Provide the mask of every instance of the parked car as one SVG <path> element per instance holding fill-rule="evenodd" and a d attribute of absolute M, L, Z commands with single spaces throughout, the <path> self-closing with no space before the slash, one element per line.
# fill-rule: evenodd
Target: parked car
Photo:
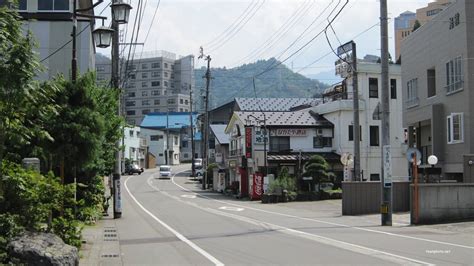
<path fill-rule="evenodd" d="M 128 165 L 125 169 L 125 173 L 126 173 L 130 175 L 132 175 L 136 173 L 140 175 L 144 170 L 144 169 L 135 164 L 130 164 L 132 165 Z"/>
<path fill-rule="evenodd" d="M 202 181 L 203 175 L 204 177 L 204 171 L 202 166 L 200 167 L 195 169 L 196 177 L 195 177 L 197 180 Z"/>
<path fill-rule="evenodd" d="M 159 178 L 170 178 L 172 174 L 172 171 L 171 166 L 167 165 L 161 165 L 159 168 Z"/>
<path fill-rule="evenodd" d="M 202 158 L 196 158 L 194 159 L 194 163 L 195 169 L 196 169 L 200 167 L 202 167 Z"/>

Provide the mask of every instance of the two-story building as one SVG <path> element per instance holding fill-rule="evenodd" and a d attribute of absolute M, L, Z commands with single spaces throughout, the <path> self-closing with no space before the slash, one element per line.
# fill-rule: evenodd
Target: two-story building
<path fill-rule="evenodd" d="M 131 164 L 135 164 L 143 168 L 147 167 L 146 166 L 146 154 L 148 149 L 146 140 L 140 133 L 140 127 L 135 127 L 132 126 L 128 127 L 124 127 L 123 150 L 123 161 L 128 160 Z"/>
<path fill-rule="evenodd" d="M 409 129 L 408 136 L 409 145 L 420 150 L 422 155 L 422 164 L 427 164 L 427 157 L 434 154 L 438 159 L 437 166 L 441 168 L 443 179 L 453 179 L 466 182 L 474 182 L 474 120 L 474 94 L 471 80 L 474 76 L 474 2 L 469 0 L 458 0 L 438 13 L 435 18 L 422 26 L 405 39 L 401 47 L 402 60 L 403 102 L 403 123 Z"/>
<path fill-rule="evenodd" d="M 360 143 L 360 156 L 361 180 L 376 181 L 380 180 L 381 166 L 381 114 L 380 110 L 381 100 L 381 64 L 376 61 L 370 62 L 358 60 L 358 79 Z M 349 154 L 354 155 L 354 137 L 353 130 L 354 108 L 352 78 L 348 77 L 340 84 L 335 85 L 325 91 L 323 95 L 323 102 L 313 107 L 312 111 L 323 116 L 334 125 L 333 147 L 337 154 Z M 406 157 L 405 131 L 402 126 L 402 103 L 401 80 L 401 65 L 389 64 L 389 79 L 390 89 L 389 93 L 390 115 L 390 139 L 392 162 L 392 177 L 408 177 L 408 169 Z M 349 173 L 344 175 L 350 179 L 353 165 L 349 165 Z"/>
<path fill-rule="evenodd" d="M 312 155 L 318 154 L 326 158 L 331 166 L 330 170 L 338 176 L 342 176 L 342 166 L 339 161 L 339 156 L 335 153 L 333 144 L 334 128 L 333 124 L 321 116 L 307 108 L 296 111 L 272 112 L 235 112 L 225 131 L 230 136 L 229 157 L 228 161 L 230 182 L 239 182 L 240 196 L 245 197 L 252 193 L 255 184 L 256 176 L 271 175 L 277 177 L 283 167 L 288 168 L 290 174 L 297 178 L 298 184 L 302 183 L 301 177 L 303 166 Z"/>

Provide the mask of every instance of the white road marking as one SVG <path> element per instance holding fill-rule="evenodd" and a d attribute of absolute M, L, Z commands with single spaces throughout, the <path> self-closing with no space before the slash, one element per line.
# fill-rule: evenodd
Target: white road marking
<path fill-rule="evenodd" d="M 164 227 L 174 234 L 175 236 L 195 250 L 216 265 L 223 266 L 224 264 L 214 257 L 198 246 L 188 239 L 171 227 L 162 221 L 145 208 L 133 195 L 130 191 L 127 185 L 128 180 L 132 177 L 128 177 L 124 183 L 124 186 L 130 196 L 141 209 Z"/>
<path fill-rule="evenodd" d="M 244 208 L 233 207 L 225 206 L 221 206 L 223 207 L 219 207 L 219 209 L 224 210 L 231 211 L 235 211 L 239 212 L 244 210 Z"/>
<path fill-rule="evenodd" d="M 328 245 L 358 253 L 371 256 L 401 264 L 406 265 L 412 264 L 431 265 L 430 263 L 414 259 L 375 249 L 334 239 L 314 234 L 301 231 L 278 225 L 243 216 L 220 211 L 218 210 L 200 206 L 196 203 L 183 200 L 178 198 L 177 200 L 186 204 L 188 204 L 205 211 L 219 215 L 232 218 L 249 223 L 260 226 L 266 229 L 270 229 L 280 231 L 287 234 L 304 238 L 321 243 L 321 244 Z M 150 176 L 148 183 L 155 191 L 164 192 L 162 191 L 150 182 L 151 178 Z M 181 188 L 187 190 L 174 182 L 174 174 L 171 179 L 174 184 Z M 172 197 L 169 193 L 167 197 Z"/>
<path fill-rule="evenodd" d="M 197 197 L 196 195 L 188 195 L 184 194 L 186 195 L 181 195 L 181 197 L 185 198 L 189 198 L 193 199 Z"/>
<path fill-rule="evenodd" d="M 470 246 L 441 241 L 434 240 L 404 235 L 382 231 L 371 229 L 337 223 L 324 221 L 316 219 L 301 217 L 293 215 L 275 212 L 237 204 L 219 200 L 214 199 L 204 195 L 198 194 L 200 193 L 195 193 L 197 196 L 215 201 L 221 203 L 249 209 L 266 213 L 292 218 L 321 223 L 330 225 L 337 226 L 359 230 L 369 232 L 388 235 L 394 237 L 405 238 L 414 240 L 427 242 L 445 245 L 457 247 L 474 250 L 474 246 Z M 181 188 L 186 191 L 190 192 L 192 191 L 178 184 L 174 181 L 174 177 L 170 179 L 175 185 Z"/>

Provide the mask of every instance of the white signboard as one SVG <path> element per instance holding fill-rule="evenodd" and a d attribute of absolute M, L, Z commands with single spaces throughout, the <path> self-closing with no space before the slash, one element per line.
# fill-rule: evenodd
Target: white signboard
<path fill-rule="evenodd" d="M 115 189 L 114 202 L 115 206 L 114 211 L 116 212 L 120 212 L 122 211 L 121 196 L 121 183 L 120 179 L 115 179 L 117 180 L 114 180 L 115 185 Z"/>
<path fill-rule="evenodd" d="M 223 160 L 222 156 L 222 153 L 215 153 L 215 159 L 216 163 L 222 163 L 222 158 Z"/>
<path fill-rule="evenodd" d="M 392 170 L 391 153 L 391 149 L 390 145 L 384 145 L 383 148 L 383 157 L 384 181 L 384 187 L 388 187 L 387 188 L 392 186 Z"/>
<path fill-rule="evenodd" d="M 296 129 L 290 128 L 288 129 L 272 129 L 271 132 L 270 130 L 271 136 L 306 136 L 307 134 L 307 129 Z"/>

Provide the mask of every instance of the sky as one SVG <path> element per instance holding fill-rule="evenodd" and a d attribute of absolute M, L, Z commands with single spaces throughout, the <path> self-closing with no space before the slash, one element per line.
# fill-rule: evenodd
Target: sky
<path fill-rule="evenodd" d="M 357 43 L 357 52 L 359 59 L 368 54 L 380 55 L 380 28 L 379 24 L 380 1 L 376 0 L 201 0 L 142 0 L 143 16 L 136 42 L 144 42 L 143 46 L 136 45 L 137 58 L 144 51 L 166 50 L 182 56 L 192 54 L 196 56 L 195 67 L 205 66 L 206 62 L 198 58 L 199 48 L 203 47 L 204 54 L 212 57 L 211 66 L 230 68 L 262 59 L 277 58 L 294 71 L 306 75 L 316 74 L 321 72 L 334 71 L 334 62 L 337 57 L 332 53 L 325 36 L 322 30 L 328 25 L 328 19 L 333 19 L 338 11 L 343 9 L 333 22 L 327 32 L 329 40 L 334 48 L 351 40 Z M 389 52 L 394 55 L 393 19 L 401 13 L 408 10 L 413 11 L 428 4 L 429 0 L 388 0 L 389 29 Z M 130 0 L 133 7 L 128 26 L 121 26 L 122 42 L 130 42 L 134 23 L 140 0 Z M 103 4 L 96 8 L 96 15 L 104 8 L 107 15 L 108 9 Z M 97 49 L 99 53 L 110 55 L 110 49 Z M 126 54 L 130 47 L 125 47 Z M 322 82 L 331 83 L 330 79 Z M 341 9 L 347 1 L 347 5 Z"/>

